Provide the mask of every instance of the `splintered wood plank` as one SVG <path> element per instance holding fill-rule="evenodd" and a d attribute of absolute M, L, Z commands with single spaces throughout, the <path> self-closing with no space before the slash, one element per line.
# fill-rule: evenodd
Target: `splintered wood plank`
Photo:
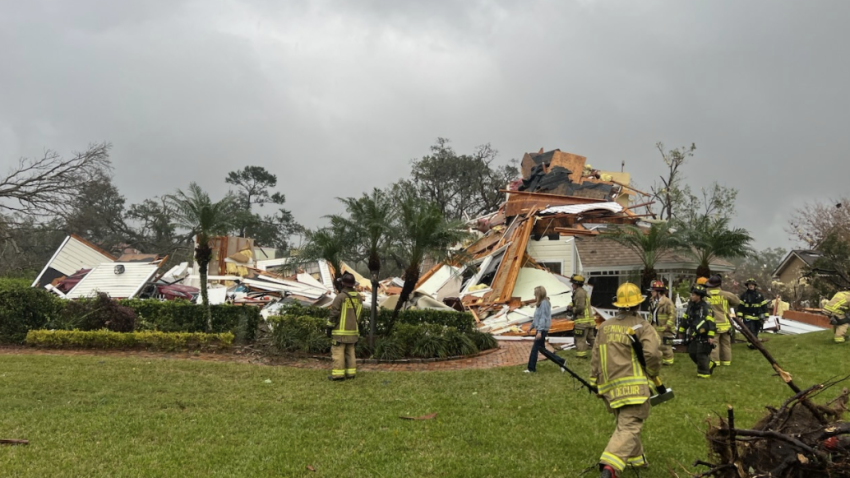
<path fill-rule="evenodd" d="M 519 271 L 523 264 L 529 238 L 534 225 L 535 219 L 536 209 L 533 209 L 523 221 L 515 230 L 511 242 L 498 269 L 492 285 L 493 290 L 488 299 L 488 302 L 494 303 L 505 303 L 511 296 Z"/>

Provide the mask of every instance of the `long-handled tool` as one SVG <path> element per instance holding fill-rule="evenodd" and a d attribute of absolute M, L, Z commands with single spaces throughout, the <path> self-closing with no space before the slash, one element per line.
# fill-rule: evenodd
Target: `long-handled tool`
<path fill-rule="evenodd" d="M 673 390 L 664 386 L 659 376 L 650 377 L 655 388 L 656 394 L 650 397 L 650 404 L 653 406 L 666 402 L 675 398 Z M 647 372 L 646 363 L 641 342 L 638 339 L 633 331 L 630 331 L 629 336 L 631 340 L 634 352 L 645 374 L 649 376 Z"/>
<path fill-rule="evenodd" d="M 570 374 L 574 378 L 583 386 L 593 393 L 598 393 L 598 388 L 592 385 L 580 376 L 566 366 L 566 361 L 564 358 L 560 357 L 544 348 L 542 348 L 537 350 L 551 361 L 559 365 L 562 370 Z"/>

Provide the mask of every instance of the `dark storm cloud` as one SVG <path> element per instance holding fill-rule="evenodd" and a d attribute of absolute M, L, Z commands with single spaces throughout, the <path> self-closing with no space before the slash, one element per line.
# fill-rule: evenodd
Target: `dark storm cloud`
<path fill-rule="evenodd" d="M 460 152 L 491 141 L 505 161 L 541 147 L 558 148 L 587 156 L 594 167 L 617 169 L 623 160 L 639 185 L 647 187 L 663 167 L 653 143 L 663 140 L 669 148 L 696 142 L 698 154 L 686 169 L 689 183 L 697 188 L 715 181 L 740 189 L 737 224 L 752 230 L 760 246 L 787 245 L 786 216 L 804 201 L 846 194 L 849 105 L 850 66 L 843 54 L 850 36 L 842 24 L 850 15 L 848 2 L 617 2 L 595 1 L 431 2 L 377 0 L 354 2 L 191 1 L 175 2 L 4 2 L 0 8 L 0 152 L 4 158 L 38 155 L 45 147 L 67 152 L 93 141 L 112 140 L 117 185 L 132 202 L 197 182 L 217 196 L 226 192 L 225 172 L 250 164 L 263 165 L 276 174 L 297 219 L 311 227 L 322 223 L 321 216 L 340 210 L 334 196 L 354 195 L 376 186 L 382 187 L 407 173 L 409 158 L 424 155 L 437 136 L 449 137 Z"/>

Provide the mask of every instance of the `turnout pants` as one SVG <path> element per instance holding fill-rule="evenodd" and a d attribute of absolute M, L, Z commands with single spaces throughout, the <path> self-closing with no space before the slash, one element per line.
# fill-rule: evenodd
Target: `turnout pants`
<path fill-rule="evenodd" d="M 673 365 L 674 363 L 673 341 L 676 335 L 671 332 L 666 332 L 664 327 L 655 328 L 659 338 L 659 350 L 662 355 L 662 365 Z"/>
<path fill-rule="evenodd" d="M 717 332 L 715 336 L 715 342 L 717 343 L 717 347 L 711 351 L 710 357 L 712 361 L 718 362 L 719 365 L 730 366 L 732 361 L 731 340 L 731 335 L 729 330 L 722 332 Z"/>
<path fill-rule="evenodd" d="M 758 337 L 761 327 L 761 322 L 757 319 L 752 320 L 748 319 L 745 320 L 745 324 L 750 332 L 756 337 Z"/>
<path fill-rule="evenodd" d="M 626 465 L 638 467 L 647 466 L 641 441 L 641 432 L 644 421 L 648 418 L 650 411 L 650 403 L 648 399 L 642 405 L 628 405 L 613 410 L 616 420 L 616 429 L 609 441 L 600 459 L 600 463 L 611 466 L 619 472 L 623 471 Z"/>
<path fill-rule="evenodd" d="M 356 374 L 356 368 L 355 343 L 346 343 L 334 342 L 331 348 L 332 359 L 333 361 L 332 377 L 354 377 Z"/>
<path fill-rule="evenodd" d="M 697 366 L 697 376 L 701 378 L 709 378 L 711 374 L 710 361 L 711 363 L 710 355 L 712 352 L 711 346 L 708 342 L 691 341 L 688 346 L 688 352 L 691 359 Z"/>
<path fill-rule="evenodd" d="M 850 329 L 850 324 L 844 324 L 838 325 L 833 327 L 834 333 L 834 341 L 837 343 L 841 343 L 845 342 L 845 336 L 847 333 L 849 327 Z"/>
<path fill-rule="evenodd" d="M 576 324 L 574 330 L 574 338 L 577 351 L 576 356 L 580 358 L 589 357 L 596 335 L 595 323 L 585 323 L 581 324 Z"/>

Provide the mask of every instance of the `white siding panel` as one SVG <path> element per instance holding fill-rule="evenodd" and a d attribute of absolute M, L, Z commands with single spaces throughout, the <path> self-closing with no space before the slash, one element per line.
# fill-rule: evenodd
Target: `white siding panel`
<path fill-rule="evenodd" d="M 131 298 L 135 296 L 144 284 L 151 280 L 158 267 L 149 263 L 105 263 L 97 266 L 90 272 L 67 294 L 67 298 L 74 299 L 94 296 L 98 292 L 104 292 L 113 298 Z M 114 269 L 118 264 L 125 266 L 125 271 L 121 274 L 115 274 Z"/>
<path fill-rule="evenodd" d="M 572 270 L 572 263 L 574 254 L 573 249 L 573 239 L 568 239 L 562 238 L 551 240 L 547 236 L 538 241 L 530 239 L 526 250 L 531 258 L 538 262 L 563 262 L 562 271 L 563 274 L 569 274 Z"/>
<path fill-rule="evenodd" d="M 71 236 L 66 244 L 60 251 L 50 266 L 66 275 L 70 275 L 79 270 L 85 268 L 91 268 L 101 264 L 112 260 L 112 259 Z"/>

